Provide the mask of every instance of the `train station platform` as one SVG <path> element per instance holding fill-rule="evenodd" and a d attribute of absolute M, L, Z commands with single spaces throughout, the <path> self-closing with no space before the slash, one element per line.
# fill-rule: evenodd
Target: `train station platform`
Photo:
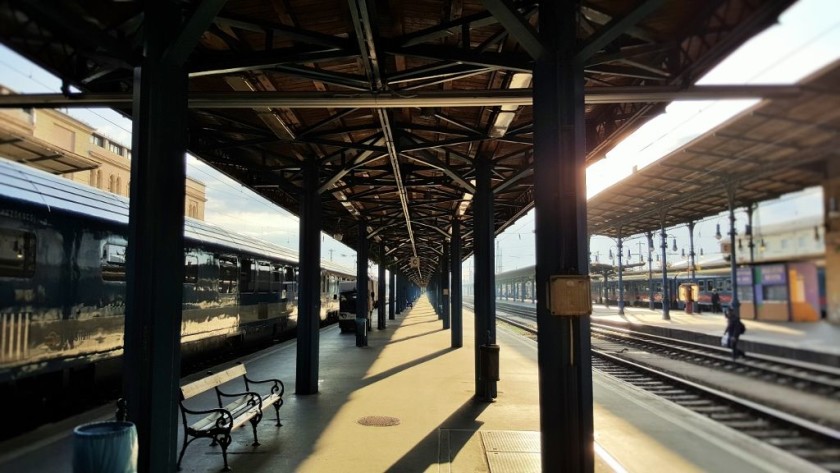
<path fill-rule="evenodd" d="M 825 321 L 815 322 L 772 322 L 746 319 L 742 319 L 747 330 L 740 338 L 740 346 L 748 353 L 757 353 L 804 362 L 836 367 L 840 368 L 840 326 L 831 324 Z M 600 323 L 623 327 L 652 334 L 707 344 L 718 344 L 726 326 L 726 319 L 722 313 L 704 312 L 700 314 L 688 314 L 681 310 L 670 310 L 670 320 L 663 320 L 662 311 L 636 307 L 625 307 L 624 315 L 618 315 L 617 306 L 596 306 L 593 311 L 593 319 Z"/>
<path fill-rule="evenodd" d="M 427 299 L 421 298 L 413 307 L 389 321 L 388 329 L 370 332 L 368 348 L 356 348 L 354 334 L 341 334 L 336 326 L 321 330 L 319 395 L 294 395 L 296 343 L 292 340 L 240 359 L 254 378 L 278 377 L 286 382 L 285 404 L 280 411 L 283 426 L 278 428 L 271 421 L 273 413 L 259 427 L 260 446 L 252 448 L 250 427 L 234 432 L 228 457 L 233 472 L 484 472 L 499 473 L 540 471 L 537 347 L 534 341 L 500 328 L 496 338 L 501 347 L 499 396 L 493 404 L 474 400 L 473 312 L 464 310 L 464 348 L 450 348 L 450 332 L 443 330 Z M 658 397 L 596 372 L 593 376 L 596 472 L 705 471 L 809 471 L 799 460 Z M 113 416 L 110 406 L 35 431 L 0 446 L 0 472 L 71 472 L 72 426 Z M 182 466 L 184 472 L 219 472 L 223 466 L 221 450 L 200 439 L 188 447 Z M 195 401 L 211 407 L 216 397 L 211 392 Z"/>

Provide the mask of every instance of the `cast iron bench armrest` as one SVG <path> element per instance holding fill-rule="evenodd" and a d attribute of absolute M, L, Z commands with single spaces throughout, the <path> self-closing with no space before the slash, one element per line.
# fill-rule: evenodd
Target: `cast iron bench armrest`
<path fill-rule="evenodd" d="M 280 380 L 276 379 L 256 380 L 248 378 L 247 375 L 243 375 L 246 385 L 246 389 L 249 389 L 249 384 L 256 384 L 275 383 L 271 388 L 271 393 L 279 396 L 283 396 L 285 389 L 284 383 Z"/>
<path fill-rule="evenodd" d="M 222 409 L 222 397 L 232 398 L 236 397 L 249 398 L 246 403 L 247 406 L 252 407 L 261 407 L 262 403 L 262 397 L 257 393 L 248 391 L 239 393 L 225 393 L 216 386 L 216 390 L 219 406 Z"/>

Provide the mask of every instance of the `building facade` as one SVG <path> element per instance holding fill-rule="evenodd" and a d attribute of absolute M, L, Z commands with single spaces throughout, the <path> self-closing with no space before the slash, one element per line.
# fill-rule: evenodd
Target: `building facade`
<path fill-rule="evenodd" d="M 0 109 L 0 157 L 22 163 L 109 192 L 128 197 L 130 186 L 131 149 L 99 134 L 91 127 L 61 111 L 49 109 Z M 185 215 L 194 219 L 204 220 L 206 189 L 204 183 L 188 177 L 186 182 Z M 0 94 L 9 94 L 14 92 L 0 85 Z"/>

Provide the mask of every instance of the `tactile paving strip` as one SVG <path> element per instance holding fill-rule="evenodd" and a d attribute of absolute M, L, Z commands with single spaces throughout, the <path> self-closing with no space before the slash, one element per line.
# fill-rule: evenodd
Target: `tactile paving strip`
<path fill-rule="evenodd" d="M 480 431 L 490 472 L 495 473 L 515 473 L 540 472 L 541 468 L 540 443 L 540 432 L 522 431 Z"/>

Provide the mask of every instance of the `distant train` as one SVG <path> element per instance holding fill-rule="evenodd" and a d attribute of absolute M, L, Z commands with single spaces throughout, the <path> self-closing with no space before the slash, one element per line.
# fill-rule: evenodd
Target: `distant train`
<path fill-rule="evenodd" d="M 762 261 L 753 265 L 741 264 L 736 269 L 741 317 L 745 318 L 772 321 L 815 321 L 825 317 L 826 299 L 824 260 L 814 255 L 801 255 L 797 258 L 781 261 Z M 678 286 L 688 283 L 696 283 L 699 290 L 697 301 L 700 311 L 712 311 L 712 292 L 719 293 L 722 308 L 728 307 L 732 301 L 732 283 L 729 262 L 722 258 L 704 262 L 703 268 L 696 271 L 693 277 L 684 267 L 669 269 L 666 282 L 670 307 L 683 310 L 685 305 L 678 297 Z M 649 307 L 652 290 L 655 309 L 661 308 L 663 300 L 663 284 L 661 271 L 655 271 L 649 275 L 647 271 L 626 271 L 622 278 L 625 306 Z M 534 265 L 496 275 L 496 296 L 501 299 L 531 301 L 535 298 Z M 591 273 L 591 299 L 597 303 L 617 306 L 619 297 L 619 282 L 614 267 L 601 265 L 610 272 L 605 274 Z"/>
<path fill-rule="evenodd" d="M 699 291 L 699 296 L 697 302 L 702 311 L 712 311 L 712 295 L 714 291 L 719 294 L 721 307 L 726 307 L 731 304 L 732 296 L 732 287 L 730 269 L 728 265 L 697 270 L 693 280 L 690 273 L 685 271 L 673 271 L 668 273 L 667 288 L 672 308 L 684 309 L 684 304 L 678 300 L 678 289 L 680 284 L 697 282 Z M 661 270 L 653 273 L 649 283 L 648 272 L 641 272 L 625 273 L 623 277 L 625 305 L 649 307 L 651 285 L 653 289 L 654 307 L 661 308 L 662 304 L 663 285 Z M 610 305 L 617 305 L 619 297 L 618 290 L 618 280 L 616 275 L 612 275 L 606 282 L 602 277 L 593 278 L 591 282 L 592 300 Z"/>
<path fill-rule="evenodd" d="M 128 209 L 128 199 L 69 181 L 13 162 L 0 159 L 0 338 L 0 391 L 6 393 L 34 378 L 48 378 L 66 383 L 96 381 L 101 372 L 118 372 L 123 345 Z M 270 342 L 297 327 L 298 258 L 293 251 L 191 219 L 186 218 L 182 324 L 182 351 L 185 360 L 230 346 Z M 321 321 L 337 320 L 339 282 L 355 280 L 355 272 L 324 261 L 321 270 Z"/>

